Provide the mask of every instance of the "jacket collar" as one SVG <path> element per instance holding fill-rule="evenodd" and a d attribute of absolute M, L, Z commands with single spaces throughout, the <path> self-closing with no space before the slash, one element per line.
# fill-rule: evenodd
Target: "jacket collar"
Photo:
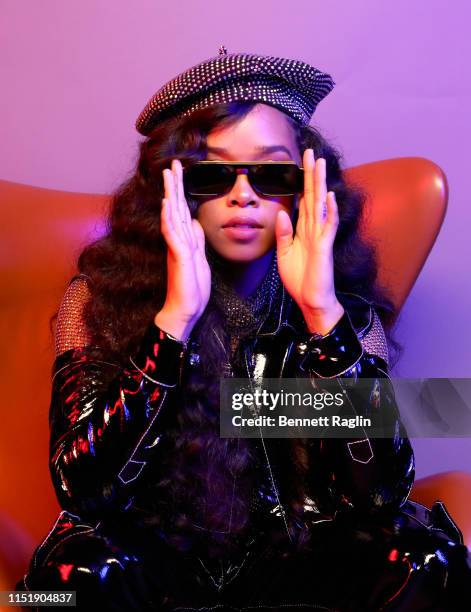
<path fill-rule="evenodd" d="M 279 333 L 282 328 L 287 326 L 292 328 L 295 332 L 295 328 L 291 324 L 290 320 L 293 310 L 294 302 L 293 300 L 286 290 L 284 286 L 282 286 L 282 292 L 281 305 L 278 312 L 270 313 L 261 324 L 256 334 L 257 337 L 262 336 L 273 336 Z"/>

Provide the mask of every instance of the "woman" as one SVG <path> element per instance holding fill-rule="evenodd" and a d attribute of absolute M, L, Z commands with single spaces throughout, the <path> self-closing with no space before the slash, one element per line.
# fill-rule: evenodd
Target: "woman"
<path fill-rule="evenodd" d="M 220 378 L 308 378 L 314 382 L 371 379 L 368 400 L 354 405 L 357 413 L 368 415 L 374 407 L 399 427 L 400 421 L 388 377 L 388 349 L 383 327 L 392 321 L 395 309 L 377 284 L 374 252 L 358 235 L 363 196 L 344 183 L 338 155 L 309 123 L 317 104 L 333 87 L 332 77 L 298 60 L 223 53 L 219 56 L 192 68 L 172 80 L 155 94 L 139 117 L 137 127 L 144 136 L 135 175 L 114 195 L 107 234 L 83 251 L 58 313 L 51 411 L 51 474 L 63 511 L 33 557 L 28 573 L 17 588 L 25 590 L 77 590 L 77 606 L 116 610 L 260 609 L 391 610 L 466 610 L 469 559 L 458 529 L 439 503 L 431 511 L 406 501 L 414 479 L 413 451 L 405 434 L 379 439 L 219 437 Z"/>

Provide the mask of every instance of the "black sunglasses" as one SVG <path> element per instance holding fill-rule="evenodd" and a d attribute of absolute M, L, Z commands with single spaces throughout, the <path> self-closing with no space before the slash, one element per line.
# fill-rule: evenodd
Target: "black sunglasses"
<path fill-rule="evenodd" d="M 252 187 L 263 196 L 283 196 L 294 195 L 302 192 L 304 188 L 304 170 L 294 162 L 290 161 L 234 162 L 215 161 L 204 160 L 196 163 L 184 169 L 183 178 L 186 195 L 199 196 L 219 196 L 223 195 L 231 190 L 237 177 L 237 169 L 242 168 L 247 170 L 248 179 Z"/>

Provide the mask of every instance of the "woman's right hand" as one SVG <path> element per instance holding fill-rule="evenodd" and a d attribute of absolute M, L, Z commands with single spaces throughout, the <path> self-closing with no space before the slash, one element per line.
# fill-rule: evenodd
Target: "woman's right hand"
<path fill-rule="evenodd" d="M 161 222 L 161 231 L 167 245 L 167 293 L 163 309 L 156 315 L 155 322 L 161 328 L 175 336 L 186 340 L 192 328 L 203 312 L 209 300 L 211 288 L 211 271 L 205 255 L 205 236 L 202 226 L 196 219 L 192 219 L 184 193 L 183 180 L 183 170 L 180 160 L 173 159 L 172 168 L 163 170 L 165 195 L 162 201 Z"/>

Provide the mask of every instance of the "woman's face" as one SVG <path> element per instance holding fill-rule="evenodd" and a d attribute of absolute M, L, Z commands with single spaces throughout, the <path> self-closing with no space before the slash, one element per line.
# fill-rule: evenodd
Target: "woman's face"
<path fill-rule="evenodd" d="M 238 174 L 230 191 L 222 196 L 202 200 L 196 212 L 196 217 L 203 227 L 207 241 L 216 252 L 225 259 L 237 262 L 251 262 L 271 251 L 275 245 L 275 222 L 278 211 L 284 209 L 292 218 L 297 202 L 297 196 L 284 196 L 280 197 L 259 195 L 252 187 L 243 168 L 242 173 Z M 301 166 L 301 159 L 296 143 L 295 134 L 285 115 L 273 107 L 263 104 L 258 104 L 241 120 L 229 127 L 216 129 L 209 133 L 207 138 L 208 160 L 238 161 L 294 161 Z M 259 223 L 261 227 L 244 234 L 224 227 L 231 218 L 247 216 Z"/>

